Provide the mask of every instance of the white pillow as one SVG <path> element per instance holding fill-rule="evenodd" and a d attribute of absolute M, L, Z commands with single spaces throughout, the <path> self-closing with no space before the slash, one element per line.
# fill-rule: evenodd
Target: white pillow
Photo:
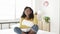
<path fill-rule="evenodd" d="M 25 25 L 31 27 L 34 25 L 33 22 L 27 20 L 23 20 L 22 23 L 22 25 Z"/>
<path fill-rule="evenodd" d="M 32 27 L 34 25 L 33 22 L 27 20 L 23 20 L 22 23 L 22 25 L 27 25 L 25 26 Z M 20 29 L 24 32 L 26 32 L 30 31 L 31 28 L 26 28 L 24 29 Z"/>

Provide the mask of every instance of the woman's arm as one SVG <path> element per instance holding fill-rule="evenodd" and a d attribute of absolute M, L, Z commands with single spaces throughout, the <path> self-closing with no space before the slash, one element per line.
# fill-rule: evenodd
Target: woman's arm
<path fill-rule="evenodd" d="M 22 26 L 22 24 L 23 18 L 20 18 L 20 26 Z"/>
<path fill-rule="evenodd" d="M 38 22 L 37 15 L 34 15 L 34 20 L 33 20 L 35 25 L 38 25 Z"/>

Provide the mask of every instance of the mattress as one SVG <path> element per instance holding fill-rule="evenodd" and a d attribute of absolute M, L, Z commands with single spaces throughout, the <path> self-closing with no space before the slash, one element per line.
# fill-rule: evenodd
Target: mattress
<path fill-rule="evenodd" d="M 15 33 L 13 29 L 6 29 L 4 30 L 0 30 L 0 34 L 18 34 L 16 33 Z"/>
<path fill-rule="evenodd" d="M 0 34 L 16 34 L 18 33 L 14 32 L 14 28 L 17 27 L 19 27 L 19 23 L 14 25 L 13 26 L 12 24 L 11 29 L 8 29 L 0 30 Z M 56 33 L 44 31 L 42 30 L 38 30 L 37 34 L 54 34 Z"/>
<path fill-rule="evenodd" d="M 13 29 L 6 29 L 4 30 L 0 30 L 0 34 L 18 34 L 16 33 L 15 33 Z M 45 31 L 39 30 L 38 30 L 37 34 L 56 34 L 54 33 Z"/>
<path fill-rule="evenodd" d="M 40 30 L 38 30 L 37 34 L 54 34 L 56 33 L 46 31 Z"/>

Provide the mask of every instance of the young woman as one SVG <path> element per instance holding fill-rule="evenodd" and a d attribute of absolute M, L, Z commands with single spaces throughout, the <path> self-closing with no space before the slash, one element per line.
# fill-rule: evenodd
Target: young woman
<path fill-rule="evenodd" d="M 14 30 L 17 34 L 36 34 L 38 30 L 38 26 L 37 26 L 38 23 L 35 19 L 34 16 L 32 8 L 29 7 L 25 7 L 23 14 L 22 13 L 21 20 L 20 20 L 20 28 L 19 27 L 15 27 Z M 30 30 L 26 32 L 22 31 L 22 29 L 30 28 Z M 27 25 L 24 24 L 23 21 L 27 21 L 26 24 L 27 24 L 27 22 L 30 23 L 30 25 L 29 24 Z M 23 24 L 23 25 L 22 24 Z M 32 24 L 32 25 L 31 25 Z"/>

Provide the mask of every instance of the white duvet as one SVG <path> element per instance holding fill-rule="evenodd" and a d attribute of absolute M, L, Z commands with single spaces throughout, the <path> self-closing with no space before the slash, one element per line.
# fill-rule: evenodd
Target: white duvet
<path fill-rule="evenodd" d="M 15 33 L 13 29 L 7 29 L 5 30 L 0 30 L 0 34 L 18 34 L 16 33 Z M 38 30 L 37 34 L 55 34 L 55 33 L 43 31 L 42 30 Z"/>
<path fill-rule="evenodd" d="M 19 24 L 11 26 L 11 29 L 0 30 L 0 34 L 16 34 L 18 33 L 14 32 L 14 28 L 19 26 Z M 38 30 L 37 34 L 54 34 L 56 33 L 44 31 L 40 30 Z"/>
<path fill-rule="evenodd" d="M 4 30 L 0 30 L 0 34 L 18 34 L 16 33 L 15 33 L 13 29 L 6 29 Z"/>

